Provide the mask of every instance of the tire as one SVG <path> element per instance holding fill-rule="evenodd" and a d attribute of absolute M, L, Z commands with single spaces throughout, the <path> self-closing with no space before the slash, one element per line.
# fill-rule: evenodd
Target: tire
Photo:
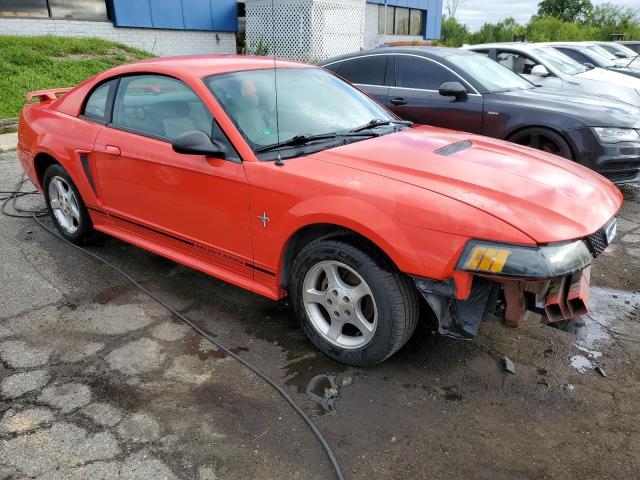
<path fill-rule="evenodd" d="M 84 244 L 93 239 L 95 233 L 92 222 L 78 189 L 65 169 L 60 164 L 53 164 L 46 169 L 43 178 L 43 191 L 48 211 L 57 230 L 67 240 L 78 245 Z"/>
<path fill-rule="evenodd" d="M 511 135 L 508 140 L 514 143 L 554 154 L 573 161 L 573 156 L 571 148 L 564 138 L 557 133 L 549 129 L 543 128 L 528 128 Z"/>
<path fill-rule="evenodd" d="M 314 345 L 334 360 L 353 366 L 371 366 L 379 363 L 392 355 L 407 342 L 415 330 L 419 316 L 419 303 L 417 293 L 410 279 L 398 271 L 378 256 L 341 241 L 317 240 L 307 245 L 297 256 L 292 267 L 291 300 L 294 310 L 301 322 L 304 332 Z"/>

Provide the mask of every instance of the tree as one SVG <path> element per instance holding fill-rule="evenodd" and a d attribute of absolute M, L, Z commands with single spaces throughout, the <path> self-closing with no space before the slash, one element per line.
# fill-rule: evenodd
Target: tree
<path fill-rule="evenodd" d="M 459 47 L 466 43 L 469 43 L 469 31 L 466 25 L 459 23 L 455 18 L 443 16 L 442 24 L 441 43 L 449 47 Z"/>
<path fill-rule="evenodd" d="M 458 8 L 461 7 L 464 2 L 464 0 L 447 0 L 445 8 L 446 8 L 448 18 L 455 18 Z"/>
<path fill-rule="evenodd" d="M 573 23 L 578 23 L 584 21 L 593 9 L 593 6 L 590 0 L 542 0 L 538 5 L 538 17 L 553 17 L 558 18 L 564 22 Z"/>

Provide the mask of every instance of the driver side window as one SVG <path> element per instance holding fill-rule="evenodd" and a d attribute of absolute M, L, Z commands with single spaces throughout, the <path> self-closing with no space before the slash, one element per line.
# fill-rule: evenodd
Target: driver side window
<path fill-rule="evenodd" d="M 121 78 L 114 106 L 112 125 L 118 127 L 152 137 L 171 141 L 184 133 L 197 130 L 212 136 L 213 116 L 198 97 L 187 85 L 180 81 L 172 78 L 159 75 L 135 75 Z"/>
<path fill-rule="evenodd" d="M 496 60 L 497 62 L 518 74 L 525 75 L 531 75 L 532 70 L 538 63 L 526 56 L 518 53 L 501 51 L 501 52 L 497 53 Z"/>

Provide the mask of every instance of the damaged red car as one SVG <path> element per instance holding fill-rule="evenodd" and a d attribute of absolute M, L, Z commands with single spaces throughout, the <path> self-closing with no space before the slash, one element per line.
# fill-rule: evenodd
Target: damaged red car
<path fill-rule="evenodd" d="M 97 230 L 275 300 L 288 296 L 311 342 L 332 358 L 351 365 L 372 365 L 387 359 L 411 337 L 423 309 L 433 309 L 442 334 L 470 340 L 482 321 L 499 319 L 516 326 L 533 310 L 549 324 L 587 313 L 590 264 L 614 238 L 621 194 L 611 182 L 583 166 L 543 152 L 476 135 L 411 124 L 401 120 L 355 88 L 320 68 L 297 63 L 244 56 L 194 56 L 148 60 L 108 70 L 73 88 L 32 92 L 28 97 L 39 101 L 26 105 L 20 118 L 18 154 L 26 174 L 44 193 L 51 217 L 61 235 L 77 244 L 89 241 Z"/>

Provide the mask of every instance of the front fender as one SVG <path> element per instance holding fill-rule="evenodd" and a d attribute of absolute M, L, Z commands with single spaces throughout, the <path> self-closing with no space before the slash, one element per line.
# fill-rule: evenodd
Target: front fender
<path fill-rule="evenodd" d="M 412 270 L 419 261 L 418 257 L 407 235 L 393 219 L 370 204 L 361 199 L 342 195 L 328 195 L 305 200 L 295 205 L 289 210 L 285 227 L 287 239 L 292 237 L 299 230 L 310 225 L 319 224 L 331 224 L 351 230 L 366 238 L 377 246 L 388 255 L 398 268 L 404 271 Z M 285 254 L 282 248 L 280 254 Z M 362 220 L 369 219 L 368 223 Z"/>

